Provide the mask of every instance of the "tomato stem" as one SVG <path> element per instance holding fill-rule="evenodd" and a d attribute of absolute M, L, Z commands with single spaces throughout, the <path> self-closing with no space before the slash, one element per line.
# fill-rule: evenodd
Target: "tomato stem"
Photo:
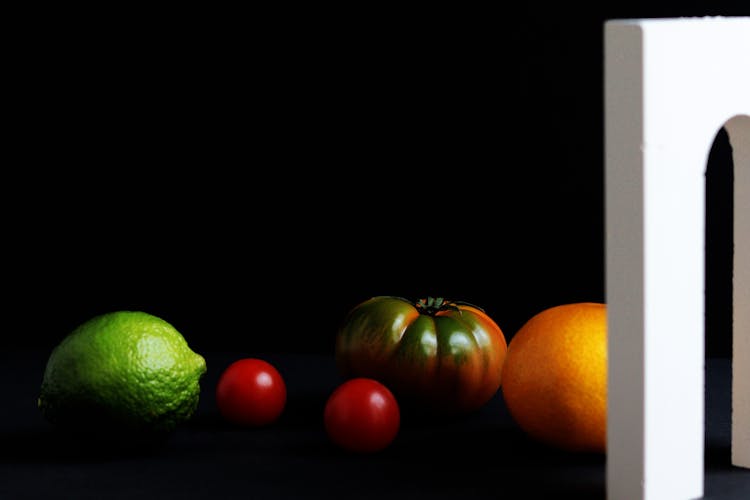
<path fill-rule="evenodd" d="M 441 311 L 450 310 L 458 310 L 457 304 L 441 297 L 433 298 L 435 297 L 427 297 L 427 299 L 419 299 L 415 304 L 415 306 L 420 313 L 432 316 Z"/>
<path fill-rule="evenodd" d="M 436 315 L 439 312 L 449 310 L 461 312 L 459 305 L 469 306 L 484 312 L 484 309 L 468 302 L 450 300 L 440 297 L 434 298 L 428 296 L 426 299 L 422 298 L 413 304 L 420 313 L 432 316 Z"/>

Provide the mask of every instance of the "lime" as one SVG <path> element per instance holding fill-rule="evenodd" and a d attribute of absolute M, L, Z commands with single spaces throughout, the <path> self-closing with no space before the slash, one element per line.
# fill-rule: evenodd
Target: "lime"
<path fill-rule="evenodd" d="M 191 350 L 182 334 L 172 325 L 159 317 L 140 311 L 116 311 L 94 317 L 77 327 L 54 348 L 48 360 L 41 387 L 38 405 L 44 417 L 50 422 L 62 428 L 91 435 L 129 439 L 134 435 L 161 434 L 168 433 L 192 416 L 198 404 L 200 388 L 199 382 L 206 370 L 205 358 Z"/>

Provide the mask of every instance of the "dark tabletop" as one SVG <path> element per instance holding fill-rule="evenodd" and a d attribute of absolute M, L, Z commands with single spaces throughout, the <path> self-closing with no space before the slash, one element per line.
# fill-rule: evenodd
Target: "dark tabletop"
<path fill-rule="evenodd" d="M 35 405 L 47 355 L 41 352 L 1 353 L 0 376 L 6 397 L 0 420 L 0 499 L 69 498 L 73 499 L 102 498 L 144 499 L 153 498 L 390 498 L 605 498 L 605 456 L 594 454 L 574 454 L 551 449 L 531 441 L 515 425 L 498 394 L 485 407 L 471 415 L 450 419 L 428 419 L 405 413 L 397 439 L 385 450 L 376 454 L 356 455 L 337 449 L 327 438 L 321 421 L 326 398 L 340 382 L 332 357 L 318 354 L 252 354 L 275 364 L 287 382 L 288 402 L 282 417 L 275 424 L 259 429 L 236 428 L 222 421 L 214 402 L 214 387 L 223 368 L 248 353 L 205 353 L 209 370 L 202 381 L 201 402 L 192 420 L 182 425 L 161 447 L 145 452 L 87 451 L 58 433 L 42 419 Z M 725 359 L 712 359 L 707 362 L 706 498 L 726 499 L 747 498 L 750 493 L 750 471 L 730 465 L 730 395 L 731 363 Z"/>

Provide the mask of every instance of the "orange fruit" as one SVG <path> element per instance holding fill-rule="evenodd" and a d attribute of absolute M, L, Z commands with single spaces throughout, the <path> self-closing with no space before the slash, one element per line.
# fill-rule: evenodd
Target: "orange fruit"
<path fill-rule="evenodd" d="M 561 305 L 543 310 L 525 323 L 510 340 L 502 372 L 502 395 L 510 414 L 523 431 L 535 439 L 555 447 L 571 451 L 606 452 L 607 388 L 607 329 L 605 304 L 586 302 Z"/>

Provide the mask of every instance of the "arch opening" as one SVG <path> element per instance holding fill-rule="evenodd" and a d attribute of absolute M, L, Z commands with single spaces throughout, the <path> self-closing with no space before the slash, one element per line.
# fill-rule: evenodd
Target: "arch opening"
<path fill-rule="evenodd" d="M 731 466 L 731 421 L 726 417 L 731 415 L 731 385 L 733 265 L 734 213 L 734 167 L 732 159 L 732 150 L 726 128 L 722 127 L 715 136 L 708 156 L 705 175 L 705 314 L 704 318 L 705 354 L 705 398 L 704 453 L 706 469 L 723 469 Z"/>

